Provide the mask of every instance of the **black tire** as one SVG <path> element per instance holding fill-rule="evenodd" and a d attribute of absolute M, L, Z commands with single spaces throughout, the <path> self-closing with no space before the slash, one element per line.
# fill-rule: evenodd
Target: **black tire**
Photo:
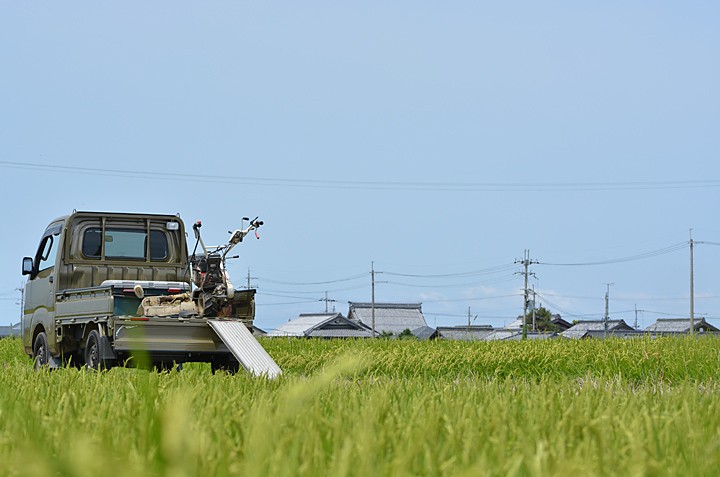
<path fill-rule="evenodd" d="M 225 372 L 234 375 L 239 371 L 240 367 L 239 362 L 233 359 L 227 359 L 219 361 L 211 361 L 211 369 L 213 374 L 220 372 Z"/>
<path fill-rule="evenodd" d="M 203 313 L 203 317 L 216 317 L 219 310 L 219 307 L 215 299 L 211 293 L 207 292 L 203 292 L 200 298 L 200 302 Z"/>
<path fill-rule="evenodd" d="M 96 330 L 92 330 L 88 335 L 84 352 L 84 357 L 86 368 L 98 370 L 107 368 L 108 364 L 103 357 L 105 354 L 105 347 L 104 342 L 101 338 L 100 333 Z"/>
<path fill-rule="evenodd" d="M 34 341 L 33 350 L 34 369 L 38 369 L 48 366 L 50 358 L 47 337 L 45 332 L 40 332 L 36 337 Z"/>

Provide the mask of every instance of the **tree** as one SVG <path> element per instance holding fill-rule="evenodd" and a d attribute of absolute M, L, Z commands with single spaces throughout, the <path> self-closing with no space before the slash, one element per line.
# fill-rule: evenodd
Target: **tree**
<path fill-rule="evenodd" d="M 403 330 L 398 336 L 399 339 L 414 339 L 415 337 L 412 333 L 410 329 L 407 328 Z"/>
<path fill-rule="evenodd" d="M 557 326 L 551 322 L 554 318 L 552 313 L 544 307 L 540 307 L 535 310 L 535 319 L 536 329 L 541 332 L 552 332 L 557 331 Z M 532 315 L 528 315 L 528 320 L 530 327 L 532 324 Z"/>

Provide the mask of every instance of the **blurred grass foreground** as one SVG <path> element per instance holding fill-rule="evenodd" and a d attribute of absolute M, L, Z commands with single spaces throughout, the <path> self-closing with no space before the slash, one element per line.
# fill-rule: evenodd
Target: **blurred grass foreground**
<path fill-rule="evenodd" d="M 334 341 L 279 339 L 261 341 L 286 374 L 274 382 L 240 375 L 212 374 L 208 364 L 186 365 L 182 372 L 157 372 L 120 368 L 100 372 L 72 369 L 34 371 L 17 338 L 0 340 L 0 474 L 15 476 L 266 476 L 389 476 L 422 475 L 436 476 L 717 475 L 720 471 L 720 383 L 720 339 L 663 338 L 618 340 L 496 342 Z"/>

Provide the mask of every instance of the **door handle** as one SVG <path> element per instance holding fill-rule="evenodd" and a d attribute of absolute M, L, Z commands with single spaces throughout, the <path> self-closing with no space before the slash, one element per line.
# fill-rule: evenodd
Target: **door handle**
<path fill-rule="evenodd" d="M 50 275 L 48 279 L 50 283 L 53 283 L 54 281 L 54 276 Z"/>

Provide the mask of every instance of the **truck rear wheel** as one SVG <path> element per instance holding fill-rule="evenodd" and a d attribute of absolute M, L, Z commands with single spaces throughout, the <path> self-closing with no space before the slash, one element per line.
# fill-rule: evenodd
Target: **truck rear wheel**
<path fill-rule="evenodd" d="M 211 369 L 213 374 L 218 372 L 223 371 L 229 374 L 236 374 L 239 370 L 240 366 L 238 361 L 231 359 L 227 359 L 219 362 L 215 361 L 211 361 Z"/>
<path fill-rule="evenodd" d="M 84 357 L 87 368 L 96 370 L 106 368 L 108 363 L 106 361 L 103 357 L 105 354 L 104 343 L 98 331 L 93 329 L 88 335 L 85 348 Z"/>
<path fill-rule="evenodd" d="M 33 347 L 33 352 L 34 368 L 37 369 L 49 365 L 49 352 L 46 333 L 45 332 L 41 332 L 36 336 Z"/>

